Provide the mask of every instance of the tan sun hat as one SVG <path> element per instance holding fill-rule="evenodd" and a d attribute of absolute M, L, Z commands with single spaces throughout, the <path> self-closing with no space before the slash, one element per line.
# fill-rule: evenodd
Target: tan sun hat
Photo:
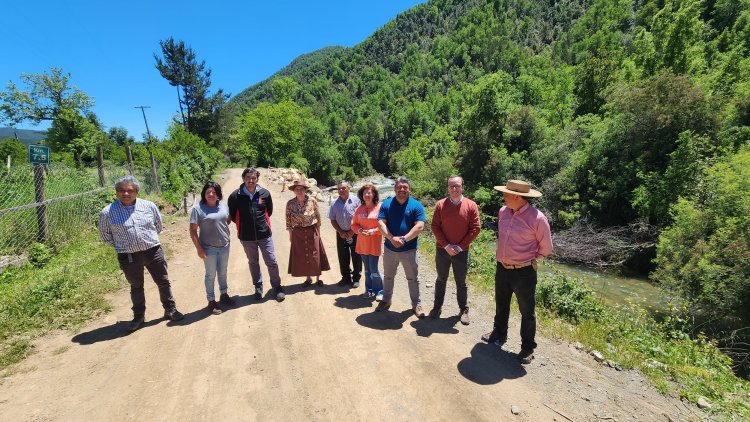
<path fill-rule="evenodd" d="M 536 190 L 532 189 L 530 183 L 524 181 L 516 180 L 508 180 L 505 186 L 494 186 L 495 190 L 505 193 L 534 198 L 542 196 L 542 193 Z"/>
<path fill-rule="evenodd" d="M 310 186 L 308 184 L 306 179 L 302 177 L 293 181 L 291 185 L 289 185 L 289 190 L 294 190 L 296 186 L 301 186 L 308 190 L 310 190 Z"/>

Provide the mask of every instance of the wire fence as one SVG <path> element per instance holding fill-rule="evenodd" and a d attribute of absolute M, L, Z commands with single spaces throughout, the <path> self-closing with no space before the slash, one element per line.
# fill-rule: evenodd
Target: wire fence
<path fill-rule="evenodd" d="M 117 166 L 113 165 L 76 169 L 61 165 L 46 165 L 35 168 L 32 164 L 7 168 L 3 166 L 0 173 L 0 271 L 9 265 L 16 265 L 27 260 L 25 253 L 33 243 L 42 242 L 52 246 L 60 245 L 82 233 L 95 227 L 100 210 L 114 197 L 114 184 L 117 179 L 131 173 L 127 166 Z M 136 168 L 131 171 L 141 184 L 141 192 L 148 194 L 153 190 L 154 184 L 150 168 Z"/>

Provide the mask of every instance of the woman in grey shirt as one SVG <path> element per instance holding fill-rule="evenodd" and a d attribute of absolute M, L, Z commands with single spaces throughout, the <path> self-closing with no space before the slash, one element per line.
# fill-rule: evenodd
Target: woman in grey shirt
<path fill-rule="evenodd" d="M 210 180 L 204 186 L 201 193 L 201 201 L 193 207 L 190 219 L 190 235 L 199 257 L 204 260 L 205 272 L 204 280 L 208 303 L 208 310 L 217 315 L 222 312 L 215 298 L 214 291 L 214 279 L 218 276 L 221 304 L 231 306 L 235 304 L 228 294 L 227 272 L 230 244 L 229 229 L 228 225 L 229 217 L 227 205 L 221 201 L 223 197 L 220 185 Z"/>

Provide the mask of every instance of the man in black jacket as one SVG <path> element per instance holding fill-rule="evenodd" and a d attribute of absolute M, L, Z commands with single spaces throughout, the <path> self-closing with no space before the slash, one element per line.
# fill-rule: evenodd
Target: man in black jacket
<path fill-rule="evenodd" d="M 259 262 L 259 250 L 262 255 L 270 276 L 270 282 L 277 301 L 284 301 L 285 295 L 282 286 L 272 238 L 270 219 L 273 211 L 273 204 L 271 195 L 269 191 L 257 185 L 260 173 L 254 168 L 247 168 L 242 172 L 243 184 L 228 197 L 229 217 L 236 225 L 239 238 L 248 259 L 249 266 L 255 289 L 255 299 L 261 299 L 263 295 L 263 282 Z"/>

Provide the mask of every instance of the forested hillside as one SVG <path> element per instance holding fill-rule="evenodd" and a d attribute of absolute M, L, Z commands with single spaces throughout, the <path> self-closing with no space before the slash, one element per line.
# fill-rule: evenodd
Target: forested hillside
<path fill-rule="evenodd" d="M 491 215 L 502 201 L 491 188 L 510 178 L 528 179 L 545 194 L 539 205 L 548 213 L 556 233 L 584 225 L 605 229 L 629 227 L 630 238 L 640 238 L 657 248 L 625 250 L 647 256 L 640 268 L 652 270 L 651 258 L 656 254 L 654 280 L 674 288 L 688 300 L 693 314 L 728 323 L 722 327 L 742 328 L 750 321 L 750 171 L 747 162 L 750 145 L 750 0 L 575 0 L 542 2 L 530 0 L 432 0 L 403 13 L 354 48 L 329 48 L 303 57 L 268 80 L 247 89 L 228 102 L 223 149 L 236 160 L 264 165 L 297 167 L 325 182 L 377 172 L 411 177 L 419 199 L 443 197 L 445 176 L 456 173 L 464 176 L 468 193 Z"/>

